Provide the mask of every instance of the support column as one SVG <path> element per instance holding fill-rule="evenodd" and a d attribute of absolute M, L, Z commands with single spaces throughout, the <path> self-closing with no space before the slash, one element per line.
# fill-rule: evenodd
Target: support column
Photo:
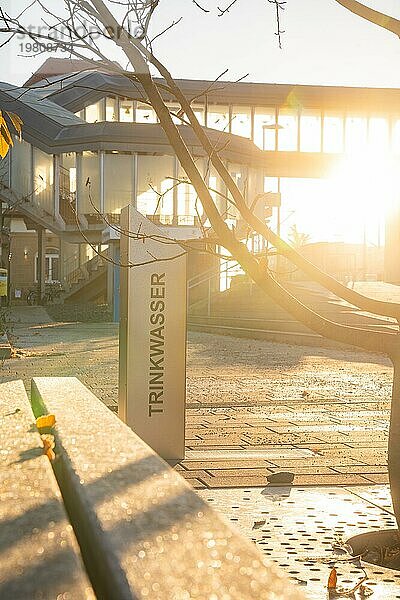
<path fill-rule="evenodd" d="M 112 252 L 113 262 L 114 260 L 113 269 L 113 322 L 119 322 L 120 314 L 120 246 L 118 242 L 114 242 L 111 246 Z"/>
<path fill-rule="evenodd" d="M 384 282 L 400 285 L 400 270 L 399 251 L 400 229 L 400 216 L 399 199 L 398 196 L 392 200 L 391 206 L 386 216 L 385 231 L 384 266 Z"/>
<path fill-rule="evenodd" d="M 172 224 L 176 226 L 178 223 L 178 184 L 177 180 L 179 176 L 179 162 L 176 156 L 174 158 L 174 170 L 173 175 L 175 184 L 173 188 L 173 220 Z"/>
<path fill-rule="evenodd" d="M 37 275 L 38 303 L 39 305 L 43 304 L 43 300 L 45 291 L 45 237 L 44 233 L 45 231 L 43 227 L 39 226 L 37 228 L 37 246 L 38 254 Z"/>
<path fill-rule="evenodd" d="M 61 219 L 60 214 L 60 155 L 54 155 L 53 164 L 53 170 L 54 192 L 54 215 L 57 220 Z"/>

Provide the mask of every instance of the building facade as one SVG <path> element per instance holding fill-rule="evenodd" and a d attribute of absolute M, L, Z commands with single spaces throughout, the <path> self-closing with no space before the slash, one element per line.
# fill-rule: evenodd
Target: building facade
<path fill-rule="evenodd" d="M 75 282 L 81 270 L 87 276 L 98 249 L 112 251 L 113 229 L 124 206 L 131 203 L 142 213 L 159 224 L 167 234 L 180 239 L 200 239 L 205 218 L 199 201 L 157 120 L 154 110 L 144 100 L 140 89 L 124 77 L 89 69 L 80 61 L 49 59 L 22 88 L 0 83 L 0 106 L 19 114 L 23 121 L 23 142 L 15 144 L 0 170 L 2 200 L 15 206 L 11 223 L 11 249 L 8 253 L 12 300 L 22 301 L 38 277 L 38 260 L 46 281 L 58 279 L 68 286 Z M 372 245 L 385 246 L 384 279 L 400 284 L 400 266 L 397 260 L 400 222 L 397 165 L 400 155 L 400 90 L 242 83 L 213 84 L 203 81 L 180 80 L 179 85 L 188 98 L 195 98 L 192 105 L 199 119 L 249 204 L 269 191 L 280 195 L 283 205 L 273 210 L 272 226 L 283 233 L 291 211 L 307 224 L 318 211 L 320 220 L 315 222 L 316 242 L 336 241 L 323 238 L 323 226 L 335 217 L 347 222 L 348 231 L 357 230 L 368 245 L 369 227 L 376 228 Z M 164 91 L 164 99 L 185 141 L 190 147 L 220 211 L 229 224 L 237 226 L 239 215 L 227 199 L 227 191 L 189 128 L 176 116 L 180 108 Z M 353 172 L 337 180 L 333 194 L 333 173 L 346 173 L 346 168 Z M 264 251 L 256 237 L 251 241 L 254 251 Z M 366 171 L 373 177 L 374 185 L 364 183 Z M 256 207 L 264 219 L 265 200 Z M 213 266 L 203 258 L 197 262 L 202 268 Z M 191 273 L 196 276 L 199 270 L 194 261 Z M 386 217 L 380 209 L 387 204 Z M 351 212 L 352 201 L 358 210 Z"/>

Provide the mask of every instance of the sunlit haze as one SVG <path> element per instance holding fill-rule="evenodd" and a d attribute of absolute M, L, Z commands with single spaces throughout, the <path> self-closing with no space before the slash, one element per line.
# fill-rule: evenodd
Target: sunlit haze
<path fill-rule="evenodd" d="M 288 0 L 282 16 L 282 50 L 278 45 L 274 7 L 263 1 L 239 2 L 223 17 L 217 17 L 216 2 L 204 0 L 201 4 L 212 12 L 206 14 L 187 0 L 161 1 L 153 27 L 154 35 L 182 16 L 182 21 L 155 42 L 155 50 L 176 77 L 195 79 L 213 79 L 227 69 L 223 79 L 231 81 L 246 75 L 245 81 L 276 83 L 398 88 L 400 84 L 400 41 L 392 34 L 358 18 L 331 0 Z M 341 160 L 332 171 L 324 174 L 324 179 L 282 178 L 280 185 L 282 196 L 281 231 L 286 237 L 292 226 L 309 235 L 312 241 L 342 241 L 378 245 L 383 243 L 385 210 L 397 199 L 398 182 L 395 165 L 400 149 L 399 120 L 394 125 L 390 136 L 388 120 L 355 115 L 339 119 L 337 115 L 324 115 L 324 153 L 341 153 Z M 254 120 L 254 141 L 261 149 L 309 152 L 320 151 L 321 118 L 312 113 L 302 112 L 300 147 L 296 148 L 297 124 L 290 112 L 285 116 L 283 109 L 279 115 L 279 148 L 270 148 L 265 123 L 274 123 L 274 115 L 258 114 L 256 109 Z M 21 84 L 42 64 L 49 54 L 36 54 L 29 45 L 30 41 L 20 36 L 0 50 L 3 81 Z M 247 113 L 237 114 L 232 123 L 232 133 L 250 137 L 250 106 Z M 394 0 L 370 0 L 364 4 L 400 18 L 400 4 Z M 228 109 L 219 108 L 214 117 L 214 126 L 219 129 L 228 128 Z M 37 8 L 26 12 L 25 23 L 36 29 L 42 25 Z M 6 0 L 3 7 L 13 13 L 28 4 L 21 0 Z M 109 47 L 110 58 L 122 60 L 115 49 Z M 51 3 L 54 10 L 63 3 L 58 0 Z M 53 56 L 66 56 L 59 52 Z"/>

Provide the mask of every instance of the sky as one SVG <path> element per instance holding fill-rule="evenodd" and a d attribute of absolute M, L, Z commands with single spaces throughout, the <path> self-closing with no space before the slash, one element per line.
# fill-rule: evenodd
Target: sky
<path fill-rule="evenodd" d="M 208 15 L 197 9 L 192 0 L 161 0 L 154 24 L 154 32 L 161 31 L 174 20 L 183 17 L 182 21 L 155 43 L 156 52 L 176 77 L 213 79 L 223 71 L 229 69 L 225 79 L 234 80 L 248 73 L 247 81 L 381 87 L 400 87 L 400 41 L 396 36 L 358 18 L 332 0 L 287 0 L 285 11 L 281 13 L 282 27 L 285 31 L 282 37 L 282 50 L 278 46 L 274 7 L 265 0 L 240 0 L 224 17 L 218 17 L 217 7 L 229 4 L 228 0 L 203 0 L 202 5 L 211 11 Z M 29 39 L 19 38 L 0 49 L 1 80 L 21 85 L 50 54 L 34 55 Z M 400 2 L 396 0 L 365 0 L 364 4 L 400 18 Z M 27 4 L 26 0 L 2 0 L 1 7 L 12 15 Z M 39 9 L 35 8 L 28 11 L 25 22 L 33 27 L 43 26 Z M 62 0 L 47 0 L 54 10 L 63 4 Z M 59 52 L 55 56 L 66 56 Z M 118 57 L 113 51 L 113 59 Z"/>
<path fill-rule="evenodd" d="M 175 77 L 213 80 L 228 68 L 224 79 L 235 80 L 247 74 L 246 81 L 295 84 L 337 85 L 369 87 L 400 87 L 400 38 L 353 15 L 334 0 L 286 0 L 285 12 L 281 12 L 282 49 L 277 45 L 275 7 L 266 0 L 239 0 L 224 17 L 218 17 L 217 6 L 227 6 L 231 0 L 199 0 L 202 6 L 210 10 L 207 14 L 197 9 L 192 0 L 161 0 L 153 25 L 153 35 L 163 30 L 175 20 L 182 19 L 178 24 L 155 42 L 154 51 Z M 365 210 L 365 206 L 354 204 L 354 199 L 365 197 L 359 193 L 360 176 L 355 177 L 353 167 L 349 176 L 339 178 L 334 187 L 330 180 L 327 189 L 321 190 L 321 182 L 303 182 L 307 187 L 300 196 L 302 206 L 299 211 L 299 190 L 288 188 L 284 195 L 289 217 L 285 218 L 286 230 L 296 222 L 300 231 L 308 229 L 314 240 L 325 238 L 360 242 L 368 229 L 368 238 L 373 244 L 379 238 L 384 216 L 384 207 L 378 214 L 374 206 L 368 209 L 367 220 L 362 224 L 359 217 Z M 20 37 L 0 49 L 1 80 L 21 85 L 51 55 L 47 53 L 36 55 L 29 39 Z M 400 19 L 400 0 L 364 0 L 364 4 Z M 339 215 L 343 215 L 343 210 L 338 207 L 338 198 L 342 198 L 344 212 L 348 211 L 348 199 L 343 190 L 348 190 L 355 213 L 345 229 Z M 332 206 L 336 212 L 327 219 L 325 211 L 320 210 L 320 199 L 337 188 Z M 0 0 L 3 9 L 13 15 L 27 5 L 27 0 Z M 25 24 L 35 29 L 43 25 L 40 12 L 36 7 L 25 14 Z M 44 0 L 54 11 L 63 6 L 63 0 Z M 113 46 L 108 49 L 110 58 L 119 60 L 118 53 Z M 53 56 L 66 57 L 60 51 Z M 118 4 L 110 4 L 116 12 Z"/>

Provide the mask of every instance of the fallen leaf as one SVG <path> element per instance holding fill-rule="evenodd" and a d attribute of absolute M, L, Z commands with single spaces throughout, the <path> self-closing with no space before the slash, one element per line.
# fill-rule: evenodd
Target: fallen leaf
<path fill-rule="evenodd" d="M 49 434 L 41 434 L 42 444 L 43 442 L 44 453 L 49 459 L 50 460 L 54 460 L 56 456 L 54 451 L 55 445 L 55 440 L 53 435 Z"/>
<path fill-rule="evenodd" d="M 254 522 L 252 529 L 258 529 L 263 526 L 266 522 L 266 520 L 261 520 L 263 521 L 258 521 Z"/>
<path fill-rule="evenodd" d="M 362 585 L 359 589 L 359 595 L 361 599 L 366 598 L 372 595 L 374 592 L 372 589 L 365 585 Z"/>
<path fill-rule="evenodd" d="M 36 421 L 36 425 L 38 429 L 48 428 L 49 427 L 53 427 L 55 423 L 55 416 L 52 414 L 47 414 L 49 415 L 44 415 L 37 418 Z"/>
<path fill-rule="evenodd" d="M 41 437 L 44 449 L 45 449 L 45 453 L 48 449 L 54 449 L 55 445 L 55 443 L 54 436 L 53 436 L 49 434 L 42 434 Z"/>
<path fill-rule="evenodd" d="M 55 460 L 56 456 L 53 450 L 49 448 L 45 453 L 46 455 L 49 459 L 51 461 Z"/>
<path fill-rule="evenodd" d="M 329 576 L 327 586 L 328 590 L 335 590 L 337 585 L 337 573 L 336 568 L 332 568 L 332 569 Z"/>

